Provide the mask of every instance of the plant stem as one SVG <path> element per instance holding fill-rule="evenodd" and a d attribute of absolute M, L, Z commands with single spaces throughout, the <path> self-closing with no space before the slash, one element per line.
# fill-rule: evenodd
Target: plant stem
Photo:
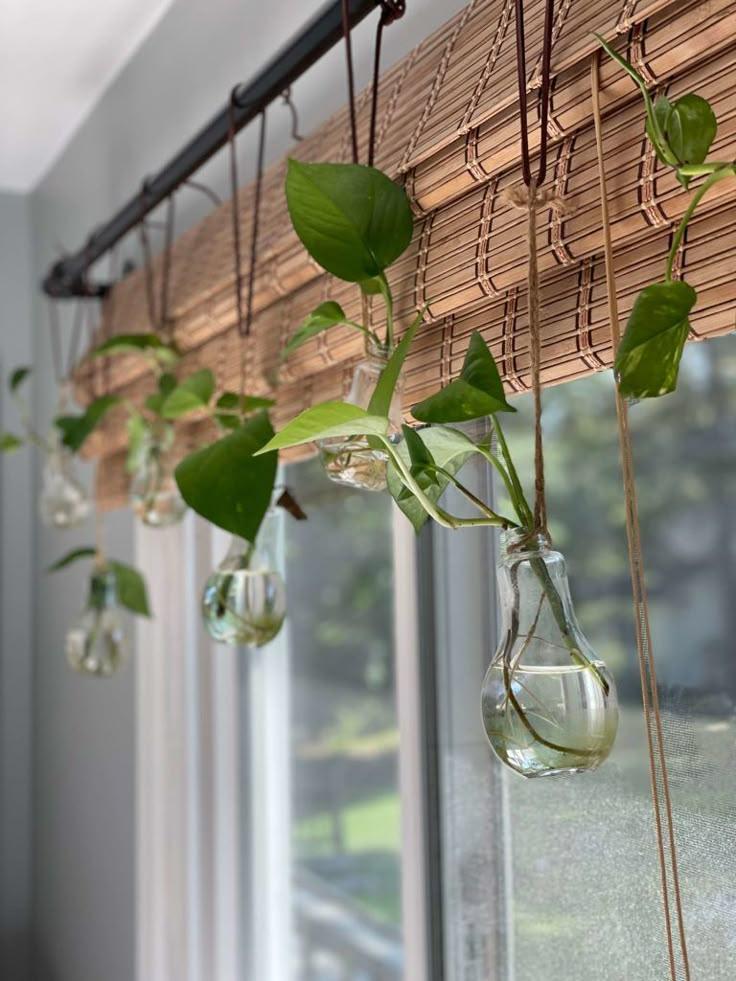
<path fill-rule="evenodd" d="M 429 516 L 442 526 L 452 530 L 464 527 L 498 526 L 499 522 L 498 516 L 479 518 L 462 518 L 451 515 L 428 498 L 400 456 L 396 451 L 394 446 L 386 436 L 377 435 L 373 438 L 381 443 L 394 466 L 405 484 L 417 499 Z"/>
<path fill-rule="evenodd" d="M 388 281 L 384 272 L 381 272 L 377 277 L 386 306 L 387 323 L 386 328 L 386 347 L 392 351 L 394 342 L 393 296 Z"/>
<path fill-rule="evenodd" d="M 736 164 L 726 164 L 714 171 L 710 175 L 694 195 L 688 207 L 679 224 L 673 239 L 667 262 L 666 281 L 671 282 L 675 259 L 690 221 L 697 206 L 703 198 L 714 185 L 724 178 L 736 176 Z M 681 168 L 684 174 L 686 169 Z"/>
<path fill-rule="evenodd" d="M 562 600 L 552 580 L 544 560 L 540 558 L 531 558 L 529 564 L 537 576 L 547 597 L 552 612 L 566 646 L 573 660 L 582 666 L 591 669 L 606 695 L 608 695 L 610 686 L 594 663 L 589 660 L 580 650 L 570 634 L 569 627 Z"/>
<path fill-rule="evenodd" d="M 511 623 L 506 638 L 502 657 L 505 696 L 512 706 L 522 724 L 536 742 L 564 755 L 594 755 L 593 751 L 564 746 L 545 739 L 535 728 L 529 720 L 525 710 L 516 697 L 512 685 L 512 678 L 510 670 L 512 650 L 519 637 L 519 616 L 518 611 L 519 597 L 518 570 L 514 566 L 510 571 L 510 578 L 515 599 L 511 612 Z"/>
<path fill-rule="evenodd" d="M 527 527 L 531 528 L 533 524 L 533 514 L 526 499 L 523 488 L 517 472 L 499 420 L 494 413 L 491 417 L 511 483 L 515 490 L 515 495 L 512 494 L 512 502 L 517 511 L 521 524 Z"/>
<path fill-rule="evenodd" d="M 495 512 L 490 508 L 468 488 L 464 485 L 452 474 L 440 467 L 435 467 L 436 471 L 444 476 L 450 482 L 485 515 L 502 528 L 516 527 L 515 522 Z"/>

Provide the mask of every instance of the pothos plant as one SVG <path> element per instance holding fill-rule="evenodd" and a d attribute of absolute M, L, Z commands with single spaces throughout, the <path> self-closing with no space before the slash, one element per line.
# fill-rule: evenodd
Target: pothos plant
<path fill-rule="evenodd" d="M 329 299 L 312 311 L 284 348 L 282 361 L 310 338 L 337 325 L 344 325 L 360 332 L 390 356 L 395 346 L 394 299 L 385 270 L 407 250 L 413 231 L 413 217 L 410 203 L 403 189 L 376 168 L 356 164 L 304 163 L 290 159 L 288 165 L 285 190 L 291 220 L 296 233 L 312 258 L 329 273 L 345 281 L 357 284 L 365 296 L 381 296 L 385 309 L 386 323 L 384 335 L 379 335 L 366 324 L 350 320 L 337 302 Z"/>
<path fill-rule="evenodd" d="M 38 432 L 33 425 L 30 408 L 23 394 L 23 387 L 32 374 L 32 369 L 26 365 L 13 370 L 8 379 L 8 388 L 15 403 L 21 427 L 21 434 L 5 431 L 0 434 L 0 452 L 13 452 L 27 445 L 34 446 L 48 454 L 53 452 L 60 444 L 73 453 L 77 453 L 105 415 L 118 402 L 115 397 L 106 395 L 96 399 L 79 415 L 61 415 L 56 417 L 48 433 L 44 435 Z"/>
<path fill-rule="evenodd" d="M 274 402 L 270 399 L 226 391 L 215 398 L 216 380 L 212 371 L 205 367 L 181 379 L 177 377 L 176 368 L 179 356 L 175 348 L 165 343 L 155 334 L 143 333 L 114 336 L 92 351 L 92 357 L 126 354 L 136 354 L 147 362 L 154 376 L 155 386 L 139 406 L 127 399 L 122 402 L 128 414 L 128 450 L 127 467 L 130 473 L 143 472 L 144 478 L 140 491 L 142 515 L 147 515 L 155 506 L 155 497 L 163 475 L 163 459 L 174 445 L 176 422 L 196 413 L 213 421 L 219 431 L 233 437 L 225 446 L 237 446 L 243 428 L 250 432 L 255 423 Z M 187 462 L 198 455 L 192 454 L 181 463 L 176 478 L 184 501 L 201 513 L 201 490 L 188 479 L 192 464 Z M 218 479 L 210 488 L 209 499 L 218 498 L 223 488 L 222 480 Z"/>
<path fill-rule="evenodd" d="M 85 546 L 73 550 L 53 564 L 48 571 L 58 571 L 82 560 L 95 560 L 89 576 L 87 600 L 81 614 L 67 632 L 65 643 L 67 659 L 71 667 L 83 674 L 106 677 L 114 673 L 127 659 L 128 643 L 119 612 L 121 607 L 138 616 L 150 617 L 150 610 L 144 577 L 134 567 L 102 556 L 97 547 Z"/>
<path fill-rule="evenodd" d="M 646 286 L 636 298 L 617 356 L 614 368 L 622 395 L 637 398 L 656 397 L 675 391 L 681 358 L 690 328 L 689 318 L 697 300 L 696 290 L 682 279 L 674 279 L 675 261 L 689 224 L 699 204 L 713 187 L 722 180 L 736 176 L 736 163 L 707 160 L 718 129 L 717 119 L 710 104 L 699 95 L 690 93 L 672 101 L 663 95 L 653 101 L 644 78 L 600 36 L 596 35 L 603 48 L 631 77 L 642 93 L 646 112 L 646 133 L 660 162 L 672 168 L 679 183 L 687 191 L 694 178 L 706 178 L 695 192 L 673 236 L 663 281 Z"/>
<path fill-rule="evenodd" d="M 365 439 L 370 447 L 384 454 L 388 462 L 388 491 L 418 532 L 429 519 L 450 530 L 486 526 L 519 530 L 520 542 L 535 540 L 538 530 L 499 420 L 500 413 L 516 411 L 506 399 L 498 367 L 480 332 L 473 333 L 460 376 L 412 409 L 414 417 L 428 427 L 419 429 L 403 424 L 399 435 L 392 433 L 390 409 L 395 388 L 422 317 L 420 312 L 394 347 L 366 408 L 344 401 L 323 402 L 300 413 L 256 453 L 256 457 L 309 442 L 345 437 Z M 326 268 L 365 287 L 366 272 L 377 267 L 376 256 L 397 258 L 399 244 L 408 245 L 408 236 L 394 239 L 395 223 L 387 218 L 392 201 L 402 200 L 402 214 L 411 213 L 403 191 L 370 167 L 328 164 L 292 165 L 287 180 L 287 196 L 294 226 L 310 254 Z M 578 629 L 542 557 L 531 556 L 531 567 L 563 645 L 575 667 L 587 672 L 605 702 L 612 687 L 603 667 L 585 652 Z M 538 745 L 565 755 L 571 749 L 542 735 L 539 708 L 524 709 L 514 691 L 522 657 L 532 638 L 519 638 L 519 621 L 512 618 L 504 665 L 505 706 L 513 704 L 516 717 Z M 513 514 L 500 514 L 460 479 L 461 468 L 472 459 L 482 460 L 499 474 L 507 490 Z M 301 327 L 286 352 L 327 326 L 319 307 Z M 442 499 L 449 486 L 455 488 L 472 509 L 471 515 L 452 513 Z M 486 420 L 485 434 L 475 439 L 452 424 Z M 587 757 L 600 762 L 604 742 L 610 748 L 610 723 L 598 748 Z M 294 175 L 298 175 L 298 197 L 294 193 Z M 588 750 L 582 749 L 574 759 L 584 759 Z M 384 234 L 392 240 L 392 249 L 383 240 Z M 381 293 L 391 296 L 386 282 Z M 385 266 L 379 271 L 385 280 Z"/>

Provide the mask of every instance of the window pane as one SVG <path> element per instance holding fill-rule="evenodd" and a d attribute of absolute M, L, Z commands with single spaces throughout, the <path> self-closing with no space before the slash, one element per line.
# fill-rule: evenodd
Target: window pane
<path fill-rule="evenodd" d="M 291 669 L 292 849 L 294 864 L 294 921 L 298 939 L 298 978 L 319 981 L 392 981 L 401 977 L 400 809 L 397 772 L 398 738 L 394 678 L 391 500 L 385 495 L 346 490 L 328 480 L 316 460 L 289 467 L 288 482 L 309 515 L 309 521 L 287 523 L 286 571 L 289 595 L 289 628 Z"/>
<path fill-rule="evenodd" d="M 513 981 L 617 981 L 623 978 L 656 981 L 669 977 L 645 734 L 635 643 L 612 380 L 608 373 L 545 391 L 545 444 L 552 536 L 567 559 L 574 604 L 587 637 L 616 675 L 621 706 L 618 741 L 611 757 L 597 773 L 529 782 L 502 768 L 485 747 L 475 700 L 495 644 L 480 652 L 438 641 L 440 664 L 457 683 L 443 697 L 445 732 L 443 808 L 446 855 L 445 890 L 457 934 L 447 946 L 448 978 L 466 980 L 491 976 Z M 678 393 L 635 405 L 631 411 L 644 550 L 679 857 L 692 978 L 726 981 L 736 978 L 736 601 L 736 354 L 732 337 L 687 346 Z M 520 469 L 529 487 L 533 458 L 531 405 L 528 397 L 517 400 L 519 415 L 502 419 Z M 461 712 L 473 720 L 468 728 L 452 728 Z"/>

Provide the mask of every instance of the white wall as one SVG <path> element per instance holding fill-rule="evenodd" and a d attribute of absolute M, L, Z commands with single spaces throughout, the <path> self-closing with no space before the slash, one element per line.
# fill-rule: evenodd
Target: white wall
<path fill-rule="evenodd" d="M 71 572 L 37 582 L 34 732 L 35 748 L 35 981 L 131 981 L 134 977 L 135 816 L 134 797 L 135 707 L 132 669 L 104 683 L 75 678 L 65 667 L 61 653 L 64 628 L 80 603 L 78 578 Z M 139 189 L 143 177 L 161 166 L 225 101 L 234 83 L 248 79 L 322 5 L 314 0 L 272 0 L 268 3 L 239 0 L 177 0 L 113 84 L 33 195 L 30 202 L 36 280 L 62 248 L 78 248 L 89 232 Z M 293 88 L 302 131 L 309 132 L 345 101 L 343 51 L 336 49 Z M 384 64 L 389 65 L 464 5 L 460 0 L 409 0 L 407 17 L 385 31 Z M 38 418 L 47 420 L 54 409 L 44 305 L 35 297 L 35 361 L 46 386 L 35 390 Z M 272 160 L 288 149 L 291 120 L 285 108 L 274 107 L 269 114 L 268 158 Z M 88 540 L 89 533 L 67 537 L 39 530 L 34 565 L 39 570 L 74 541 Z M 375 16 L 355 32 L 356 72 L 361 85 L 368 80 Z M 202 216 L 209 205 L 194 192 L 183 190 L 177 201 L 178 231 Z M 109 551 L 125 559 L 132 545 L 130 518 L 123 512 L 112 519 Z M 227 197 L 226 161 L 222 155 L 202 170 L 199 177 Z M 239 137 L 243 181 L 252 175 L 255 149 L 253 132 Z M 125 254 L 136 255 L 135 237 L 125 245 Z M 68 335 L 72 310 L 66 310 L 64 323 Z"/>
<path fill-rule="evenodd" d="M 31 738 L 31 680 L 33 655 L 32 586 L 33 512 L 33 462 L 31 452 L 27 450 L 0 459 L 0 976 L 25 981 L 30 940 Z M 2 387 L 0 398 L 0 428 L 18 433 L 17 417 L 4 382 L 11 369 L 33 361 L 31 310 L 31 253 L 27 199 L 17 195 L 0 194 L 0 376 Z"/>

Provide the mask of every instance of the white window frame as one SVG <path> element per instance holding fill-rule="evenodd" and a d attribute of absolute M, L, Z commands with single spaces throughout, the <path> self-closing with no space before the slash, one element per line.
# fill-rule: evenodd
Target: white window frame
<path fill-rule="evenodd" d="M 156 619 L 138 622 L 136 652 L 137 742 L 137 981 L 251 981 L 257 966 L 258 981 L 286 981 L 290 976 L 290 931 L 283 912 L 291 909 L 289 746 L 285 725 L 289 703 L 288 623 L 280 638 L 262 651 L 235 650 L 212 644 L 202 628 L 199 611 L 202 584 L 226 550 L 228 537 L 189 514 L 180 526 L 162 531 L 136 527 L 135 549 L 138 564 L 146 569 Z M 429 981 L 424 777 L 416 548 L 413 530 L 398 512 L 393 518 L 397 705 L 400 735 L 399 782 L 402 810 L 402 908 L 406 981 Z M 246 724 L 251 734 L 249 759 L 242 759 L 241 728 Z M 243 774 L 250 785 L 244 794 Z"/>

